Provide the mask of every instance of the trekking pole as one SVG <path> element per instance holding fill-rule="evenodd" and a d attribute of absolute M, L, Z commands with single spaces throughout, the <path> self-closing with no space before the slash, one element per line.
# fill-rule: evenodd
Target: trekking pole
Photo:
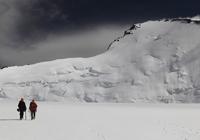
<path fill-rule="evenodd" d="M 25 113 L 25 120 L 27 120 L 26 110 Z"/>

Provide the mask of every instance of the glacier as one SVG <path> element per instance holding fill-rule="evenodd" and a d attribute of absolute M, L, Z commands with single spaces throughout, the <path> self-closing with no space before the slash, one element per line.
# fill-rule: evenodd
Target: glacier
<path fill-rule="evenodd" d="M 18 99 L 22 97 L 29 99 L 33 98 L 40 101 L 56 101 L 79 102 L 109 102 L 132 103 L 142 102 L 149 103 L 200 103 L 200 26 L 200 19 L 198 15 L 197 17 L 191 18 L 165 19 L 157 21 L 149 21 L 134 25 L 129 29 L 125 31 L 123 35 L 112 42 L 105 53 L 89 58 L 74 58 L 62 59 L 30 65 L 9 67 L 0 70 L 0 98 L 13 99 Z"/>

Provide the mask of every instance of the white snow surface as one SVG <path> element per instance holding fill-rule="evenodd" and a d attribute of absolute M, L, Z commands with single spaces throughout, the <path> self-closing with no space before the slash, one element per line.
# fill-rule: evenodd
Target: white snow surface
<path fill-rule="evenodd" d="M 182 105 L 174 104 L 121 104 L 84 104 L 80 103 L 76 104 L 72 104 L 59 102 L 38 102 L 38 111 L 36 114 L 36 120 L 31 121 L 29 112 L 27 112 L 27 120 L 18 120 L 19 116 L 17 110 L 16 112 L 17 101 L 4 101 L 6 100 L 0 102 L 0 139 L 3 140 L 125 140 L 196 140 L 200 140 L 200 127 L 199 122 L 200 114 L 199 105 L 189 104 L 180 104 Z"/>
<path fill-rule="evenodd" d="M 123 36 L 113 41 L 105 53 L 89 58 L 80 58 L 64 59 L 18 67 L 11 67 L 0 70 L 0 97 L 3 98 L 16 99 L 23 97 L 30 99 L 34 98 L 41 101 L 57 101 L 80 102 L 149 102 L 154 103 L 159 102 L 172 103 L 170 102 L 193 103 L 200 103 L 200 97 L 200 26 L 198 23 L 197 17 L 195 17 L 196 22 L 187 23 L 179 21 L 167 21 L 163 20 L 159 21 L 150 21 L 137 25 L 139 28 L 127 30 Z"/>

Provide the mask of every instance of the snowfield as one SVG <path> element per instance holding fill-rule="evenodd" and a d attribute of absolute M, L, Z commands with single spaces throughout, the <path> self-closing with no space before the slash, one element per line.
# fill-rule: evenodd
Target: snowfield
<path fill-rule="evenodd" d="M 200 105 L 188 104 L 187 105 L 181 104 L 130 104 L 84 104 L 82 103 L 74 104 L 58 102 L 38 102 L 39 107 L 36 120 L 32 121 L 31 122 L 29 113 L 27 111 L 27 120 L 18 120 L 19 115 L 16 110 L 17 101 L 4 101 L 6 100 L 0 102 L 0 139 L 3 140 L 71 140 L 200 140 L 200 120 L 199 122 L 200 115 Z"/>

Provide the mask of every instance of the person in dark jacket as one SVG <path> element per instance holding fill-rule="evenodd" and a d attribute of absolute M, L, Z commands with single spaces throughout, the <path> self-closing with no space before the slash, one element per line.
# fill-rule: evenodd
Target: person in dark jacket
<path fill-rule="evenodd" d="M 18 110 L 20 113 L 20 120 L 22 120 L 24 115 L 24 113 L 26 110 L 26 105 L 23 98 L 22 97 L 18 104 Z"/>
<path fill-rule="evenodd" d="M 31 113 L 31 120 L 35 119 L 37 109 L 37 105 L 35 101 L 36 100 L 32 100 L 30 103 L 29 109 Z"/>

